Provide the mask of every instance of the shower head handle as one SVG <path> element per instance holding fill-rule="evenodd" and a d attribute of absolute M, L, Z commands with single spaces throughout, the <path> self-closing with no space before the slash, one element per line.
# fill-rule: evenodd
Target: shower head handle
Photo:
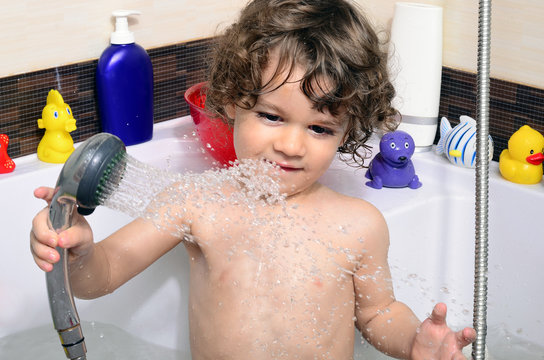
<path fill-rule="evenodd" d="M 73 210 L 76 205 L 81 214 L 88 215 L 98 206 L 106 193 L 117 186 L 124 173 L 126 162 L 126 150 L 122 141 L 114 135 L 103 133 L 99 133 L 89 138 L 74 151 L 67 160 L 59 175 L 55 189 L 53 198 L 49 208 L 49 227 L 58 233 L 71 226 Z M 80 360 L 85 359 L 86 348 L 77 310 L 73 298 L 69 278 L 67 260 L 68 256 L 67 249 L 57 248 L 61 258 L 46 275 L 47 286 L 50 308 L 54 326 L 57 331 L 67 358 Z"/>

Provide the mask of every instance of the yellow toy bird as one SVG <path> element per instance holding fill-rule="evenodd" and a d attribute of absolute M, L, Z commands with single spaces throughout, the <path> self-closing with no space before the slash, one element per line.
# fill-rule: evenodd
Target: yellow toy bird
<path fill-rule="evenodd" d="M 499 169 L 502 176 L 506 179 L 512 182 L 522 184 L 535 184 L 541 181 L 543 174 L 543 168 L 542 163 L 544 160 L 544 136 L 526 124 L 512 135 L 508 142 L 508 149 L 503 150 L 499 159 Z"/>
<path fill-rule="evenodd" d="M 74 150 L 73 140 L 69 133 L 76 130 L 76 121 L 73 116 L 70 106 L 65 103 L 60 93 L 56 90 L 51 90 L 47 97 L 47 102 L 42 112 L 42 118 L 37 121 L 39 129 L 46 128 L 45 133 L 38 146 L 37 151 L 37 155 L 40 160 L 51 163 L 64 163 Z"/>

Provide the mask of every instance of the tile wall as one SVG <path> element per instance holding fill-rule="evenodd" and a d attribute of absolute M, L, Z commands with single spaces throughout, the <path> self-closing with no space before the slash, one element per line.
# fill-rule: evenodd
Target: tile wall
<path fill-rule="evenodd" d="M 544 135 L 544 89 L 540 89 L 521 84 L 491 78 L 490 87 L 490 133 L 494 141 L 494 160 L 498 161 L 498 157 L 503 149 L 507 148 L 508 138 L 523 125 L 527 124 Z M 476 118 L 477 104 L 477 78 L 475 74 L 443 67 L 439 116 L 446 116 L 453 126 L 459 123 L 459 115 L 467 115 Z M 435 144 L 438 139 L 438 135 Z"/>
<path fill-rule="evenodd" d="M 56 89 L 60 91 L 66 103 L 70 105 L 77 121 L 78 129 L 71 134 L 75 142 L 81 141 L 100 131 L 94 89 L 94 77 L 97 60 L 85 62 L 7 77 L 0 78 L 0 133 L 8 134 L 10 141 L 7 153 L 13 158 L 34 153 L 43 134 L 44 129 L 38 129 L 36 120 L 40 118 L 49 90 Z M 206 58 L 213 41 L 212 37 L 148 50 L 153 64 L 155 80 L 154 109 L 155 122 L 160 122 L 189 114 L 188 108 L 183 98 L 184 91 L 190 86 L 206 79 Z M 528 124 L 544 134 L 544 90 L 501 80 L 491 79 L 491 94 L 490 130 L 495 142 L 495 160 L 506 146 L 509 136 L 523 124 Z M 476 75 L 471 73 L 444 67 L 443 71 L 440 110 L 440 116 L 446 116 L 454 126 L 461 114 L 476 117 Z"/>
<path fill-rule="evenodd" d="M 82 141 L 100 131 L 100 127 L 94 89 L 97 60 L 85 62 L 7 77 L 0 78 L 0 133 L 8 134 L 10 141 L 8 153 L 12 159 L 21 156 L 34 153 L 45 130 L 38 128 L 37 121 L 41 116 L 42 110 L 45 105 L 48 92 L 52 89 L 58 89 L 64 100 L 72 109 L 76 122 L 77 130 L 71 133 L 74 142 Z M 159 122 L 187 115 L 188 109 L 183 97 L 185 89 L 194 84 L 205 80 L 206 58 L 213 40 L 205 39 L 148 50 L 154 70 L 154 121 Z"/>

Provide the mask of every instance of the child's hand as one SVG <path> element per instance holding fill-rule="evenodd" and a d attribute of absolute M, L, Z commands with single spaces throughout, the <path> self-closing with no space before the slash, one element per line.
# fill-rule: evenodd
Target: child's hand
<path fill-rule="evenodd" d="M 445 304 L 439 303 L 434 308 L 431 316 L 424 321 L 420 326 L 419 331 L 414 340 L 411 353 L 411 359 L 418 360 L 466 360 L 465 356 L 461 352 L 463 348 L 473 342 L 476 337 L 475 329 L 467 328 L 457 332 L 452 331 L 446 324 L 446 317 L 447 309 Z"/>
<path fill-rule="evenodd" d="M 85 219 L 75 211 L 73 216 L 72 227 L 59 234 L 49 228 L 47 219 L 49 212 L 47 206 L 35 216 L 32 223 L 32 227 L 30 235 L 30 245 L 32 254 L 37 265 L 43 270 L 49 273 L 53 268 L 53 264 L 59 261 L 60 256 L 55 247 L 70 248 L 70 257 L 74 256 L 78 257 L 87 254 L 92 247 L 93 241 L 93 236 L 90 227 Z M 34 190 L 34 197 L 45 200 L 49 204 L 52 200 L 54 188 L 41 187 Z"/>

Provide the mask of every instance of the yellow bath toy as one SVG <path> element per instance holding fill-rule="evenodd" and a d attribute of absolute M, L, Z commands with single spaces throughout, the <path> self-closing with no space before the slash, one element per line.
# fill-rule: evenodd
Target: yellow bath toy
<path fill-rule="evenodd" d="M 508 149 L 503 150 L 499 159 L 499 169 L 502 176 L 506 179 L 513 182 L 521 184 L 535 184 L 541 181 L 543 174 L 543 168 L 542 163 L 544 160 L 544 136 L 527 125 L 524 125 L 512 135 L 508 142 Z"/>
<path fill-rule="evenodd" d="M 42 112 L 42 118 L 37 120 L 39 129 L 45 128 L 45 133 L 38 146 L 37 151 L 37 155 L 40 160 L 51 163 L 64 163 L 74 150 L 73 140 L 69 133 L 76 130 L 76 121 L 73 116 L 70 106 L 65 103 L 60 93 L 56 90 L 51 90 L 47 97 L 47 102 Z"/>

